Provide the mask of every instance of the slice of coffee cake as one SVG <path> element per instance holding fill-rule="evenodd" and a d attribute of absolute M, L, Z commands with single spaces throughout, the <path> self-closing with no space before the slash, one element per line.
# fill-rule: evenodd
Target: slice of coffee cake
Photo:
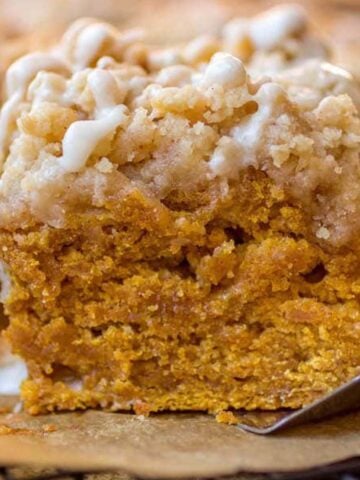
<path fill-rule="evenodd" d="M 357 108 L 360 90 L 348 73 L 312 56 L 326 51 L 310 39 L 301 10 L 288 7 L 247 22 L 233 22 L 219 38 L 198 39 L 187 45 L 162 50 L 148 47 L 132 32 L 121 33 L 105 24 L 83 19 L 71 27 L 56 50 L 28 55 L 13 64 L 7 74 L 7 99 L 0 116 L 0 249 L 2 292 L 1 299 L 10 321 L 6 333 L 14 352 L 26 360 L 29 376 L 22 386 L 22 397 L 29 413 L 91 407 L 140 412 L 189 409 L 217 411 L 229 408 L 264 409 L 302 406 L 360 372 L 359 339 L 360 250 L 357 242 L 360 230 L 360 123 Z"/>

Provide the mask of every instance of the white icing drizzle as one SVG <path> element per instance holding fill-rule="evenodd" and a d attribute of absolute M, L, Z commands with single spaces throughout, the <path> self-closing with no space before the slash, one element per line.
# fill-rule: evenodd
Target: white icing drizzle
<path fill-rule="evenodd" d="M 200 82 L 201 86 L 207 87 L 211 86 L 215 83 L 219 84 L 227 88 L 235 88 L 244 85 L 247 79 L 247 75 L 245 69 L 241 60 L 228 53 L 218 52 L 211 59 Z"/>
<path fill-rule="evenodd" d="M 278 102 L 285 94 L 284 90 L 278 85 L 274 83 L 264 83 L 253 98 L 258 106 L 258 110 L 254 113 L 246 117 L 236 126 L 231 131 L 231 137 L 223 137 L 220 142 L 209 162 L 209 166 L 213 174 L 221 176 L 235 177 L 239 169 L 251 166 L 258 167 L 258 160 L 257 155 L 262 145 L 262 139 L 264 131 L 273 117 L 275 108 Z"/>
<path fill-rule="evenodd" d="M 109 110 L 113 108 L 118 104 L 123 102 L 126 92 L 122 90 L 111 72 L 106 70 L 99 69 L 95 69 L 88 75 L 87 83 L 93 95 L 96 106 L 96 110 L 95 114 L 96 118 L 100 118 L 106 114 Z"/>
<path fill-rule="evenodd" d="M 63 53 L 70 58 L 73 47 L 75 43 L 76 43 L 77 39 L 81 32 L 89 26 L 93 24 L 98 23 L 94 18 L 88 18 L 84 17 L 86 18 L 81 18 L 72 23 L 66 31 L 61 39 L 61 43 L 58 48 L 59 53 Z"/>
<path fill-rule="evenodd" d="M 6 92 L 9 97 L 20 91 L 25 92 L 30 82 L 36 75 L 40 71 L 46 71 L 67 72 L 68 68 L 63 60 L 52 53 L 46 53 L 36 52 L 24 56 L 12 64 L 9 68 L 6 75 Z"/>
<path fill-rule="evenodd" d="M 10 140 L 9 138 L 10 134 L 11 128 L 15 122 L 19 105 L 22 99 L 22 92 L 20 91 L 13 94 L 4 104 L 1 110 L 0 115 L 0 174 L 1 172 L 2 166 L 5 159 L 6 153 Z"/>
<path fill-rule="evenodd" d="M 8 99 L 4 104 L 1 110 L 0 117 L 0 167 L 3 162 L 8 146 L 9 138 L 11 134 L 11 128 L 15 121 L 20 103 L 24 100 L 27 88 L 38 72 L 46 70 L 54 71 L 67 72 L 67 67 L 63 60 L 52 54 L 36 52 L 36 53 L 26 55 L 15 62 L 9 68 L 6 75 L 6 91 Z"/>
<path fill-rule="evenodd" d="M 321 68 L 325 71 L 334 75 L 335 76 L 339 76 L 345 78 L 349 80 L 354 80 L 354 79 L 350 72 L 336 65 L 326 62 L 321 62 Z"/>
<path fill-rule="evenodd" d="M 256 154 L 260 147 L 263 133 L 273 116 L 275 107 L 279 99 L 285 96 L 285 91 L 278 85 L 274 83 L 266 83 L 259 88 L 259 90 L 253 99 L 258 104 L 258 110 L 253 114 L 247 117 L 237 126 L 233 128 L 232 135 L 244 149 L 245 155 L 243 156 L 244 166 L 257 165 Z"/>
<path fill-rule="evenodd" d="M 76 65 L 79 70 L 91 65 L 91 63 L 97 56 L 103 44 L 111 35 L 109 31 L 109 27 L 101 23 L 97 23 L 88 26 L 79 33 L 74 49 L 74 60 Z"/>
<path fill-rule="evenodd" d="M 115 130 L 116 128 L 125 123 L 127 118 L 125 106 L 120 105 L 110 110 L 104 117 L 96 120 L 87 120 L 74 122 L 68 129 L 63 140 L 63 154 L 59 161 L 61 166 L 68 172 L 77 172 L 85 165 L 87 160 L 100 141 Z"/>
<path fill-rule="evenodd" d="M 123 105 L 119 105 L 119 99 L 120 91 L 115 79 L 110 71 L 96 69 L 88 75 L 88 85 L 92 92 L 96 106 L 94 120 L 86 120 L 74 122 L 68 129 L 63 140 L 63 155 L 60 159 L 60 164 L 67 172 L 77 172 L 85 165 L 87 160 L 100 141 L 108 135 L 115 131 L 117 127 L 124 125 L 127 119 L 127 108 Z"/>
<path fill-rule="evenodd" d="M 252 55 L 256 51 L 268 52 L 278 48 L 283 49 L 287 40 L 294 39 L 303 35 L 307 27 L 307 18 L 305 10 L 299 5 L 293 4 L 287 5 L 278 5 L 249 19 L 241 18 L 234 19 L 225 26 L 224 31 L 224 36 L 225 46 L 232 51 L 236 51 L 241 44 L 242 55 L 246 58 Z M 262 72 L 266 72 L 266 65 L 261 65 Z M 308 39 L 303 39 L 303 45 L 310 40 Z M 318 47 L 317 43 L 313 47 Z M 265 60 L 261 58 L 262 63 Z"/>
<path fill-rule="evenodd" d="M 288 38 L 300 33 L 306 29 L 307 20 L 305 10 L 298 5 L 291 4 L 287 5 L 279 5 L 257 16 L 250 22 L 249 33 L 252 41 L 257 49 L 270 50 L 280 45 L 282 41 Z"/>
<path fill-rule="evenodd" d="M 139 29 L 135 29 L 124 32 L 120 35 L 118 31 L 110 25 L 90 18 L 85 18 L 77 21 L 70 27 L 63 37 L 60 49 L 72 62 L 74 70 L 78 71 L 90 66 L 97 58 L 101 56 L 101 51 L 106 43 L 106 48 L 113 47 L 113 53 L 118 54 L 122 52 L 123 48 L 135 41 L 139 41 L 143 36 L 143 32 Z"/>

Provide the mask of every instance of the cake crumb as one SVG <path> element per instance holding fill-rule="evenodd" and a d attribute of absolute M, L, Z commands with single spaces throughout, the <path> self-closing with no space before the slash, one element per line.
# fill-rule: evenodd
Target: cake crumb
<path fill-rule="evenodd" d="M 219 424 L 220 423 L 231 425 L 237 425 L 239 422 L 237 418 L 233 412 L 229 411 L 222 411 L 216 414 L 216 420 Z"/>
<path fill-rule="evenodd" d="M 136 402 L 133 408 L 136 415 L 138 415 L 142 417 L 148 417 L 150 413 L 151 410 L 150 405 L 144 402 L 140 401 Z"/>
<path fill-rule="evenodd" d="M 316 237 L 320 239 L 328 240 L 330 238 L 330 234 L 329 230 L 325 227 L 321 227 L 317 230 L 316 235 Z"/>
<path fill-rule="evenodd" d="M 96 164 L 96 168 L 99 172 L 104 173 L 111 173 L 113 169 L 114 166 L 113 165 L 106 157 L 104 157 Z"/>
<path fill-rule="evenodd" d="M 14 428 L 4 424 L 0 425 L 0 436 L 3 435 L 21 434 L 24 435 L 31 435 L 35 432 L 29 429 L 19 428 Z"/>
<path fill-rule="evenodd" d="M 46 433 L 49 433 L 54 432 L 58 430 L 57 426 L 54 424 L 45 424 L 42 426 L 42 430 Z"/>
<path fill-rule="evenodd" d="M 0 425 L 0 435 L 5 435 L 13 433 L 13 429 L 5 425 Z"/>

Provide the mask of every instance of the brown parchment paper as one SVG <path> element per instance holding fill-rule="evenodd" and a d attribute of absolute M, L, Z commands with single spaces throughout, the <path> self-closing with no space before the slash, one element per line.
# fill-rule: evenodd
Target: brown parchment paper
<path fill-rule="evenodd" d="M 0 464 L 13 465 L 29 464 L 67 469 L 102 470 L 121 470 L 136 476 L 154 478 L 212 477 L 240 472 L 287 472 L 314 468 L 360 456 L 360 412 L 332 419 L 322 423 L 305 426 L 268 437 L 262 437 L 240 431 L 237 427 L 217 423 L 213 416 L 201 414 L 160 414 L 146 418 L 124 413 L 109 413 L 98 411 L 53 414 L 35 417 L 22 413 L 6 413 L 6 406 L 11 407 L 12 401 L 0 398 L 0 406 L 5 412 L 0 415 Z"/>

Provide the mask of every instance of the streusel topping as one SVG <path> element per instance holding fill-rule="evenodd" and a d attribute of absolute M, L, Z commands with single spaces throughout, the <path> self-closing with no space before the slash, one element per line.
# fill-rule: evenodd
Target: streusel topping
<path fill-rule="evenodd" d="M 162 49 L 152 48 L 142 43 L 138 32 L 120 32 L 111 26 L 91 19 L 80 20 L 71 27 L 57 47 L 48 53 L 35 53 L 21 58 L 10 67 L 7 74 L 7 99 L 0 114 L 0 226 L 10 229 L 40 221 L 61 227 L 69 209 L 88 204 L 100 209 L 109 197 L 121 199 L 125 192 L 137 188 L 161 200 L 173 191 L 205 188 L 213 182 L 222 182 L 225 196 L 228 183 L 240 181 L 242 172 L 250 168 L 261 169 L 296 201 L 302 203 L 312 218 L 314 235 L 321 241 L 340 246 L 352 240 L 360 230 L 360 153 L 359 87 L 350 74 L 324 61 L 326 49 L 311 37 L 303 10 L 287 5 L 250 20 L 237 20 L 228 25 L 219 38 L 201 37 L 184 46 Z"/>

